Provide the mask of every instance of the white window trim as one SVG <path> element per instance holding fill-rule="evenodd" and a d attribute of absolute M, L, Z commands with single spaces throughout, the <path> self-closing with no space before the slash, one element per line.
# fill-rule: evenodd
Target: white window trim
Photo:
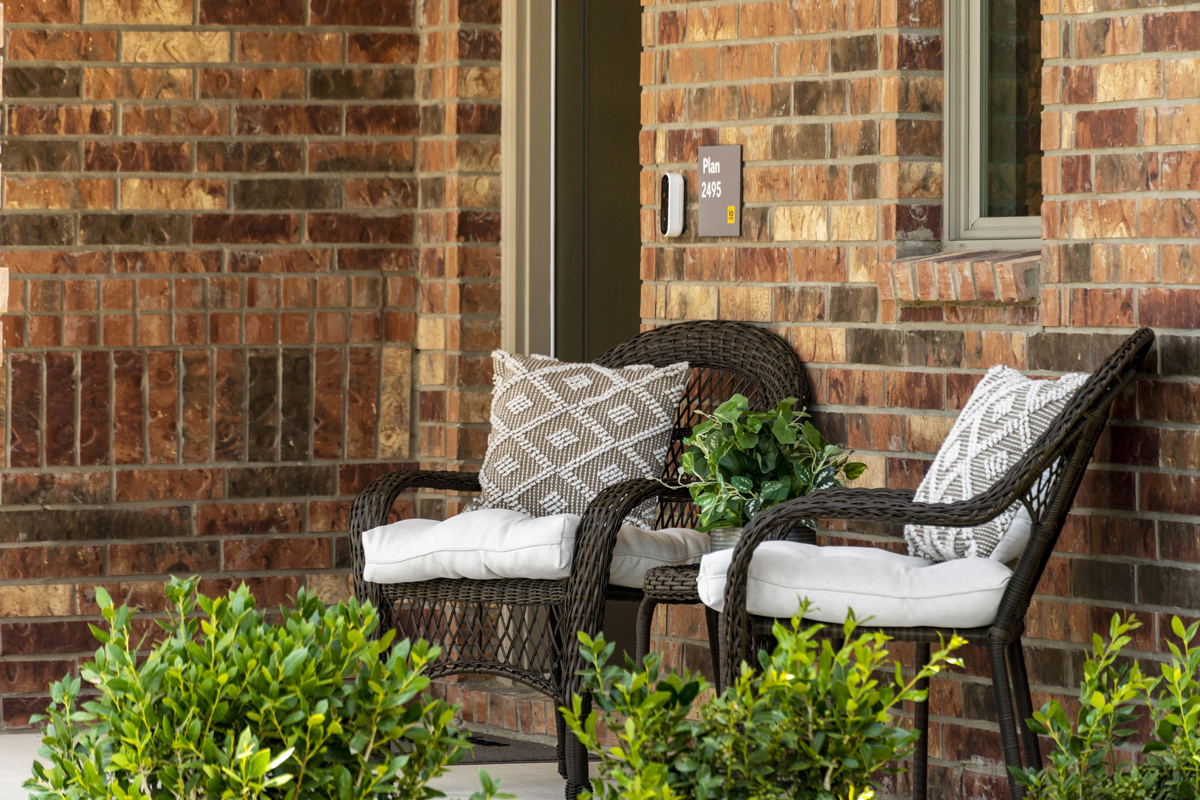
<path fill-rule="evenodd" d="M 1025 249 L 1041 247 L 1041 216 L 1016 218 L 982 217 L 984 132 L 982 128 L 984 93 L 983 77 L 986 73 L 985 23 L 980 0 L 946 0 L 945 137 L 946 166 L 945 197 L 946 249 Z"/>

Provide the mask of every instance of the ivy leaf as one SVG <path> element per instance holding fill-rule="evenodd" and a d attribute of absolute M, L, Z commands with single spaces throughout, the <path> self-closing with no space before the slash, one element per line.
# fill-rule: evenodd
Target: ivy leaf
<path fill-rule="evenodd" d="M 864 473 L 867 467 L 866 464 L 859 462 L 850 462 L 845 465 L 843 471 L 848 481 L 854 481 Z"/>
<path fill-rule="evenodd" d="M 775 438 L 780 444 L 787 445 L 791 445 L 798 441 L 798 437 L 796 432 L 786 417 L 781 416 L 772 422 L 772 432 Z"/>
<path fill-rule="evenodd" d="M 823 450 L 827 443 L 823 436 L 820 433 L 810 422 L 804 422 L 802 429 L 804 438 L 806 442 L 814 451 L 819 452 Z"/>
<path fill-rule="evenodd" d="M 762 498 L 757 496 L 745 502 L 745 521 L 748 522 L 761 510 L 763 503 Z"/>
<path fill-rule="evenodd" d="M 772 480 L 763 482 L 761 495 L 764 501 L 778 502 L 786 499 L 790 488 L 789 484 L 775 480 Z"/>

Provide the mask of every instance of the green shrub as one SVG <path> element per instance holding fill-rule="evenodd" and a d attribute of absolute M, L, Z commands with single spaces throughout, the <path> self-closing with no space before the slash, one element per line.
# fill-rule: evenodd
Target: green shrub
<path fill-rule="evenodd" d="M 805 606 L 793 623 L 794 632 L 777 623 L 773 629 L 778 643 L 772 654 L 759 653 L 761 672 L 744 665 L 735 684 L 699 708 L 698 719 L 688 719 L 696 699 L 708 686 L 700 676 L 660 672 L 659 656 L 651 652 L 640 667 L 627 658 L 625 669 L 604 665 L 615 647 L 579 634 L 588 666 L 583 672 L 583 690 L 593 693 L 596 710 L 583 720 L 581 698 L 575 696 L 572 709 L 563 709 L 567 724 L 592 752 L 600 753 L 599 778 L 593 780 L 592 796 L 609 800 L 669 800 L 676 797 L 703 800 L 774 800 L 785 797 L 800 800 L 855 800 L 871 796 L 873 773 L 889 770 L 886 763 L 909 753 L 919 734 L 890 725 L 890 712 L 903 702 L 923 700 L 926 693 L 916 691 L 916 682 L 960 661 L 949 654 L 964 643 L 956 637 L 910 680 L 904 682 L 898 662 L 891 680 L 880 680 L 879 670 L 887 665 L 887 638 L 881 634 L 857 634 L 853 616 L 844 625 L 845 644 L 839 649 L 815 637 L 821 625 L 798 629 Z M 597 735 L 598 721 L 619 737 L 618 746 L 603 746 Z"/>
<path fill-rule="evenodd" d="M 866 469 L 864 464 L 850 461 L 848 452 L 828 443 L 807 419 L 809 415 L 804 409 L 796 410 L 794 397 L 783 400 L 770 412 L 750 412 L 747 398 L 738 394 L 723 403 L 703 422 L 695 426 L 692 436 L 684 440 L 687 447 L 681 459 L 681 471 L 699 479 L 686 485 L 699 509 L 701 532 L 724 527 L 743 527 L 757 513 L 779 502 L 807 495 L 812 491 L 842 485 L 842 480 L 854 480 Z"/>
<path fill-rule="evenodd" d="M 146 639 L 134 637 L 130 607 L 116 608 L 103 588 L 96 593 L 107 626 L 91 628 L 102 646 L 80 674 L 99 694 L 80 697 L 81 679 L 69 677 L 53 685 L 49 715 L 33 719 L 47 722 L 41 757 L 25 787 L 37 798 L 140 800 L 144 798 L 275 798 L 300 799 L 421 798 L 441 796 L 427 784 L 463 756 L 468 743 L 451 724 L 455 709 L 421 694 L 430 683 L 421 670 L 437 656 L 437 649 L 404 641 L 391 648 L 394 630 L 375 641 L 369 636 L 379 621 L 372 607 L 352 601 L 329 608 L 302 588 L 278 625 L 266 622 L 245 585 L 221 599 L 197 596 L 197 579 L 173 580 L 165 588 L 172 607 L 168 620 L 157 622 L 169 635 L 143 661 L 138 657 Z M 475 798 L 491 796 L 491 782 L 483 775 L 485 790 Z M 203 615 L 192 616 L 198 603 Z"/>
<path fill-rule="evenodd" d="M 1172 655 L 1155 678 L 1143 673 L 1138 662 L 1124 663 L 1119 652 L 1131 641 L 1130 633 L 1141 626 L 1133 617 L 1113 616 L 1107 644 L 1098 634 L 1093 636 L 1092 651 L 1085 663 L 1077 713 L 1072 721 L 1057 701 L 1052 701 L 1033 714 L 1030 728 L 1051 738 L 1056 746 L 1042 771 L 1013 769 L 1019 783 L 1026 787 L 1030 800 L 1123 800 L 1142 797 L 1148 800 L 1195 800 L 1200 797 L 1200 642 L 1193 646 L 1200 622 L 1186 628 L 1178 617 L 1172 619 L 1172 631 L 1182 644 L 1168 643 Z M 1152 725 L 1150 738 L 1143 746 L 1141 763 L 1131 763 L 1130 753 L 1118 750 L 1137 734 L 1137 718 L 1148 709 Z"/>

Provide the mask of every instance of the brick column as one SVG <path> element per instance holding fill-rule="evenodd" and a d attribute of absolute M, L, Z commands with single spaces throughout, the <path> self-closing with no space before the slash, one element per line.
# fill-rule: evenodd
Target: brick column
<path fill-rule="evenodd" d="M 348 593 L 347 516 L 353 497 L 375 476 L 423 462 L 445 468 L 482 456 L 489 384 L 488 352 L 498 343 L 498 230 L 499 0 L 156 0 L 36 0 L 8 4 L 1 268 L 12 269 L 12 311 L 3 317 L 6 459 L 0 485 L 0 725 L 18 728 L 45 705 L 45 687 L 93 651 L 94 586 L 157 612 L 165 574 L 200 573 L 213 593 L 245 580 L 264 606 L 282 602 L 304 585 L 334 600 Z M 441 497 L 427 510 L 444 513 Z"/>
<path fill-rule="evenodd" d="M 416 328 L 419 413 L 417 456 L 424 468 L 443 469 L 479 463 L 485 453 L 491 382 L 490 351 L 500 346 L 500 68 L 500 0 L 429 0 L 422 5 L 422 60 L 418 78 L 422 131 L 418 165 L 421 195 L 418 231 L 420 239 L 420 280 Z M 421 514 L 438 518 L 456 512 L 462 504 L 439 495 L 422 500 Z"/>

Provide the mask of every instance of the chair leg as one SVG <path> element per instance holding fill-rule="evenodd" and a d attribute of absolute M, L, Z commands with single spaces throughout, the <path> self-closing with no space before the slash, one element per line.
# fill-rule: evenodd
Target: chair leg
<path fill-rule="evenodd" d="M 649 652 L 651 631 L 654 612 L 659 602 L 649 597 L 644 597 L 640 604 L 637 618 L 636 661 L 641 666 L 645 657 Z"/>
<path fill-rule="evenodd" d="M 722 663 L 721 656 L 720 614 L 711 608 L 705 606 L 706 625 L 709 639 L 710 655 L 714 677 L 713 681 L 715 690 L 719 695 L 722 691 L 722 685 L 721 667 Z"/>
<path fill-rule="evenodd" d="M 1018 717 L 1017 722 L 1023 745 L 1023 751 L 1026 768 L 1039 770 L 1043 767 L 1037 733 L 1032 732 L 1027 724 L 1033 713 L 1032 701 L 1023 649 L 1020 638 L 1018 637 L 1009 645 L 1008 662 L 1012 676 L 1014 697 Z"/>
<path fill-rule="evenodd" d="M 920 734 L 914 749 L 912 774 L 913 800 L 925 800 L 927 795 L 929 726 L 929 706 L 928 698 L 923 702 L 917 703 L 914 712 L 914 728 Z M 928 663 L 930 656 L 930 643 L 916 643 L 915 648 L 916 669 L 921 669 Z M 915 688 L 919 691 L 929 691 L 929 679 L 925 678 L 918 682 Z"/>
<path fill-rule="evenodd" d="M 564 780 L 568 778 L 568 771 L 566 758 L 567 738 L 568 731 L 561 711 L 556 706 L 555 715 L 557 740 L 556 749 L 556 755 L 558 763 L 558 770 L 560 775 Z"/>
<path fill-rule="evenodd" d="M 996 637 L 988 640 L 989 658 L 992 670 L 993 685 L 998 713 L 999 725 L 1005 761 L 1010 770 L 1007 776 L 1011 800 L 1023 800 L 1025 793 L 1011 773 L 1011 768 L 1021 768 L 1021 763 L 1007 660 L 1008 647 L 1005 642 Z"/>
<path fill-rule="evenodd" d="M 582 791 L 590 788 L 588 766 L 588 752 L 585 747 L 573 733 L 567 733 L 565 752 L 566 758 L 566 783 L 565 796 L 567 800 L 575 800 Z M 585 709 L 585 716 L 589 712 Z"/>

